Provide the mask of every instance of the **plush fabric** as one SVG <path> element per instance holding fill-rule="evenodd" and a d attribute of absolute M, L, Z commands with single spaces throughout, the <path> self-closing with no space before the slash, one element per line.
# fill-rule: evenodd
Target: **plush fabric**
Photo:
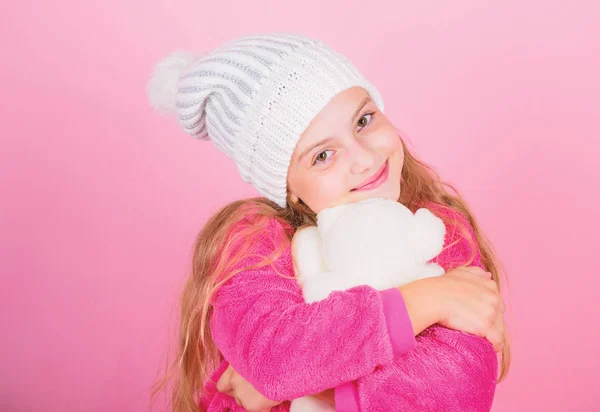
<path fill-rule="evenodd" d="M 367 286 L 360 286 L 344 291 L 333 292 L 326 300 L 307 304 L 296 281 L 279 275 L 277 271 L 289 275 L 293 273 L 290 248 L 275 263 L 275 268 L 267 267 L 243 272 L 235 276 L 220 288 L 215 297 L 211 324 L 213 337 L 225 359 L 258 390 L 271 400 L 289 400 L 335 387 L 337 411 L 489 411 L 494 397 L 498 364 L 492 345 L 484 339 L 438 326 L 429 327 L 415 339 L 401 294 L 395 289 L 379 292 Z M 468 261 L 473 251 L 470 241 L 451 223 L 446 226 L 445 249 L 433 261 L 447 270 Z M 201 404 L 210 411 L 241 411 L 233 399 L 217 392 L 214 383 L 208 382 Z M 270 254 L 284 235 L 284 228 L 274 221 L 254 244 L 256 254 Z M 429 208 L 438 215 L 467 223 L 463 216 Z M 227 366 L 224 362 L 213 374 L 212 379 L 215 383 Z M 271 410 L 276 411 L 289 411 L 289 401 Z M 480 265 L 479 253 L 476 249 L 472 265 Z M 253 263 L 253 256 L 241 264 Z"/>

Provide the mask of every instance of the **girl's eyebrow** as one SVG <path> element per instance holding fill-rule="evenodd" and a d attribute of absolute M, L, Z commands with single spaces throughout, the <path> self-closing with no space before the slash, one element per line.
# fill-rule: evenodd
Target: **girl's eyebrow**
<path fill-rule="evenodd" d="M 316 147 L 323 145 L 331 141 L 333 139 L 330 137 L 323 139 L 312 145 L 304 151 L 298 156 L 298 162 L 299 162 L 311 151 Z M 361 101 L 360 105 L 352 117 L 353 122 L 360 113 L 363 108 L 367 103 L 371 101 L 371 97 L 367 96 Z"/>
<path fill-rule="evenodd" d="M 312 145 L 303 152 L 298 158 L 298 162 L 300 162 L 303 158 L 304 157 L 315 148 L 322 145 L 326 145 L 328 143 L 333 140 L 332 136 L 327 138 L 323 139 Z"/>
<path fill-rule="evenodd" d="M 352 118 L 353 121 L 360 113 L 363 108 L 367 103 L 371 101 L 371 97 L 369 95 L 362 100 L 360 105 L 354 114 Z"/>

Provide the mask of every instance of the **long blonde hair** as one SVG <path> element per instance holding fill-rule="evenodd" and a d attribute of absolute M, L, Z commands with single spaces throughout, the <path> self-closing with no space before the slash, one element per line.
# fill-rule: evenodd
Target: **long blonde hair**
<path fill-rule="evenodd" d="M 285 239 L 271 256 L 264 256 L 254 267 L 268 265 L 275 261 L 288 246 L 294 231 L 303 226 L 316 224 L 316 216 L 305 204 L 288 201 L 286 209 L 265 198 L 253 198 L 234 202 L 224 207 L 207 222 L 196 239 L 191 272 L 180 298 L 180 324 L 177 356 L 164 376 L 154 387 L 153 398 L 160 390 L 168 388 L 171 392 L 171 409 L 176 412 L 195 412 L 200 410 L 199 402 L 205 383 L 222 358 L 211 337 L 209 322 L 211 311 L 211 298 L 220 286 L 243 269 L 233 270 L 250 252 L 253 239 L 260 234 L 271 219 L 275 218 L 290 228 Z M 457 211 L 464 215 L 474 230 L 475 242 L 479 245 L 482 265 L 492 274 L 493 280 L 500 286 L 500 266 L 490 243 L 484 235 L 466 204 L 454 187 L 442 181 L 433 169 L 413 156 L 402 141 L 405 155 L 402 177 L 402 192 L 399 201 L 413 211 L 425 205 L 433 203 L 441 207 Z M 500 366 L 500 382 L 507 374 L 510 362 L 510 349 L 508 340 L 505 334 Z"/>

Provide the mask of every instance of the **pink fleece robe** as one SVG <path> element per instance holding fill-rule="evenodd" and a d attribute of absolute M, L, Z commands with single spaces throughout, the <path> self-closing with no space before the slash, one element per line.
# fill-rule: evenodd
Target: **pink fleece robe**
<path fill-rule="evenodd" d="M 271 266 L 239 273 L 221 287 L 215 295 L 211 320 L 212 337 L 225 359 L 213 374 L 206 385 L 201 404 L 209 411 L 243 411 L 232 398 L 217 391 L 215 383 L 227 367 L 228 362 L 261 393 L 270 399 L 284 401 L 334 388 L 337 411 L 347 412 L 360 411 L 489 411 L 494 397 L 498 364 L 496 355 L 490 343 L 484 339 L 434 325 L 415 337 L 402 296 L 397 289 L 378 291 L 365 285 L 333 293 L 323 301 L 307 304 L 296 281 L 279 275 Z M 472 253 L 471 245 L 453 225 L 447 225 L 446 248 L 434 261 L 447 270 L 466 262 Z M 283 226 L 274 220 L 253 245 L 253 252 L 259 255 L 269 255 L 285 235 Z M 279 273 L 294 275 L 289 246 L 274 264 Z M 271 411 L 289 411 L 289 402 L 283 402 Z M 256 256 L 250 256 L 241 264 L 245 266 L 261 259 Z M 451 217 L 469 225 L 462 215 L 453 212 Z M 438 216 L 449 212 L 430 207 Z M 481 265 L 477 249 L 473 265 Z"/>

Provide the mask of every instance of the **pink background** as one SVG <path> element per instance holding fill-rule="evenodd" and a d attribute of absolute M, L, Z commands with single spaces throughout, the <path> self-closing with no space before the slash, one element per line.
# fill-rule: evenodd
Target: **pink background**
<path fill-rule="evenodd" d="M 510 278 L 508 319 L 512 334 L 515 361 L 508 380 L 498 388 L 494 411 L 598 411 L 600 327 L 597 271 L 591 269 L 597 256 L 600 104 L 600 9 L 596 2 L 526 1 L 483 2 L 479 1 L 335 1 L 166 1 L 144 0 L 88 2 L 65 0 L 58 2 L 9 2 L 0 5 L 2 117 L 0 124 L 0 328 L 0 411 L 146 411 L 149 387 L 159 368 L 174 316 L 174 301 L 187 273 L 193 239 L 205 220 L 227 201 L 256 194 L 239 181 L 234 165 L 211 146 L 188 138 L 172 120 L 155 116 L 146 102 L 145 86 L 153 64 L 175 48 L 204 51 L 239 35 L 284 29 L 319 37 L 350 57 L 384 94 L 387 114 L 411 141 L 418 154 L 461 188 L 502 258 Z"/>

